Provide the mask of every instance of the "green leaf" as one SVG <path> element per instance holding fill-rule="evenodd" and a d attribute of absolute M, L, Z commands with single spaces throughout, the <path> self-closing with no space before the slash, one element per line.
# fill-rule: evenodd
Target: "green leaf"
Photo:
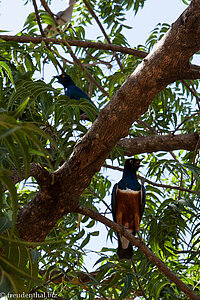
<path fill-rule="evenodd" d="M 0 179 L 1 181 L 6 187 L 9 191 L 11 196 L 12 214 L 12 224 L 13 228 L 14 228 L 16 221 L 17 217 L 18 205 L 18 199 L 16 189 L 12 181 L 5 173 L 3 169 L 0 169 Z"/>
<path fill-rule="evenodd" d="M 13 272 L 18 276 L 22 277 L 24 279 L 30 279 L 37 282 L 41 282 L 40 281 L 38 278 L 34 278 L 28 274 L 26 273 L 18 267 L 16 266 L 7 259 L 4 257 L 0 257 L 0 260 L 2 264 L 2 268 L 8 271 L 8 270 Z"/>
<path fill-rule="evenodd" d="M 89 243 L 90 239 L 90 234 L 87 235 L 87 236 L 82 243 L 81 242 L 80 249 L 81 249 L 87 244 Z"/>
<path fill-rule="evenodd" d="M 17 118 L 19 115 L 23 113 L 30 99 L 30 97 L 27 97 L 27 99 L 14 111 L 12 115 L 13 115 L 13 117 Z"/>
<path fill-rule="evenodd" d="M 8 291 L 9 293 L 12 289 L 12 285 L 7 276 L 6 277 L 6 272 L 4 271 L 2 271 L 0 285 L 0 294 L 3 295 L 3 293 L 8 294 Z"/>
<path fill-rule="evenodd" d="M 120 299 L 124 299 L 128 294 L 131 288 L 131 283 L 133 279 L 133 274 L 130 273 L 126 275 L 124 282 L 124 287 L 121 297 L 120 295 Z"/>
<path fill-rule="evenodd" d="M 6 230 L 11 228 L 12 226 L 12 222 L 5 217 L 1 217 L 0 220 L 0 233 L 4 232 Z"/>
<path fill-rule="evenodd" d="M 9 67 L 4 61 L 0 61 L 0 65 L 4 70 L 6 73 L 8 77 L 12 83 L 15 89 L 15 86 L 13 78 L 12 73 Z"/>
<path fill-rule="evenodd" d="M 200 168 L 194 165 L 189 163 L 186 163 L 182 165 L 184 166 L 190 170 L 192 171 L 192 172 L 195 176 L 198 181 L 200 181 Z"/>
<path fill-rule="evenodd" d="M 94 236 L 98 236 L 99 235 L 99 231 L 93 231 L 95 232 L 91 232 L 90 235 Z"/>

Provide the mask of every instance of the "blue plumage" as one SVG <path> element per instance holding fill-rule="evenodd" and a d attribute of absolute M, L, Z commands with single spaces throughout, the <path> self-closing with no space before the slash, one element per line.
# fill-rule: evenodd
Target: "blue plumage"
<path fill-rule="evenodd" d="M 81 89 L 77 86 L 76 85 L 70 76 L 64 73 L 58 76 L 53 76 L 58 79 L 58 82 L 64 86 L 64 89 L 65 93 L 69 98 L 79 100 L 82 98 L 89 100 L 90 102 L 91 103 L 96 107 L 88 95 Z"/>
<path fill-rule="evenodd" d="M 113 220 L 117 223 L 122 225 L 130 232 L 134 235 L 139 231 L 139 225 L 144 211 L 145 203 L 145 190 L 143 186 L 141 186 L 137 179 L 136 171 L 137 171 L 140 165 L 140 159 L 131 158 L 131 159 L 126 160 L 123 173 L 122 179 L 118 183 L 114 185 L 112 193 L 111 201 Z M 126 239 L 122 236 L 118 234 L 118 249 L 117 251 L 119 258 L 131 259 L 133 252 L 132 244 Z"/>
<path fill-rule="evenodd" d="M 75 85 L 71 85 L 69 86 L 68 86 L 66 95 L 72 99 L 75 99 L 80 100 L 82 98 L 88 99 L 91 103 L 93 103 L 89 97 L 85 92 Z"/>
<path fill-rule="evenodd" d="M 125 164 L 122 178 L 119 182 L 118 185 L 119 189 L 124 190 L 128 189 L 136 191 L 139 191 L 141 188 L 141 186 L 137 179 L 136 172 L 136 171 L 139 166 L 140 161 L 138 160 L 137 160 L 131 164 L 130 165 L 130 161 L 133 161 L 133 159 L 129 160 L 127 160 Z"/>

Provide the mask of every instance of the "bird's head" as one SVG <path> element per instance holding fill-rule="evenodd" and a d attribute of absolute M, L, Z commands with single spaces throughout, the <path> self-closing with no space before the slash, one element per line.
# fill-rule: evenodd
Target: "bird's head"
<path fill-rule="evenodd" d="M 134 170 L 134 171 L 138 170 L 139 166 L 140 168 L 140 162 L 143 160 L 135 158 L 129 158 L 131 159 L 127 159 L 125 162 L 124 169 L 129 170 Z"/>
<path fill-rule="evenodd" d="M 64 88 L 66 88 L 70 85 L 75 85 L 73 81 L 70 76 L 64 73 L 58 76 L 54 76 L 54 78 L 56 78 L 58 82 L 64 86 Z"/>

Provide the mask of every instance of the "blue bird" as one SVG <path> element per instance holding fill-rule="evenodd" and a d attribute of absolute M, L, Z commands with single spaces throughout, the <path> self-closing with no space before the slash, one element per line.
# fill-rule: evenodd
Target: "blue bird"
<path fill-rule="evenodd" d="M 58 76 L 54 76 L 54 78 L 57 78 L 59 83 L 63 85 L 65 93 L 70 99 L 74 99 L 79 100 L 82 98 L 89 100 L 89 101 L 95 108 L 98 111 L 97 107 L 94 104 L 87 94 L 81 89 L 77 86 L 76 85 L 70 76 L 64 73 Z M 79 112 L 82 114 L 85 112 L 81 111 Z"/>
<path fill-rule="evenodd" d="M 113 187 L 111 200 L 112 212 L 114 222 L 124 226 L 128 231 L 134 235 L 139 232 L 139 227 L 142 217 L 144 210 L 146 200 L 144 187 L 138 182 L 136 172 L 140 166 L 140 159 L 131 158 L 131 159 L 126 160 L 124 167 L 122 179 L 117 183 Z M 130 259 L 133 254 L 133 249 L 132 245 L 126 238 L 119 234 L 117 234 L 118 238 L 118 248 L 117 253 L 120 259 Z"/>

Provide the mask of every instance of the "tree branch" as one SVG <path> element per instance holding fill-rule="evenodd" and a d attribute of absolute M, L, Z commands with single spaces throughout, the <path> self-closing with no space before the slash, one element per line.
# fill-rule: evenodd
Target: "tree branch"
<path fill-rule="evenodd" d="M 44 190 L 48 190 L 49 185 L 51 185 L 51 177 L 48 171 L 44 168 L 38 163 L 31 163 L 30 166 L 29 177 L 34 177 L 36 180 L 39 186 Z M 12 170 L 12 175 L 10 176 L 14 184 L 15 184 L 25 179 L 25 174 L 24 167 L 22 167 L 21 170 L 21 174 L 16 170 Z"/>
<path fill-rule="evenodd" d="M 173 134 L 186 122 L 195 116 L 200 114 L 200 112 L 197 112 L 188 117 L 184 120 L 177 126 L 173 132 Z"/>
<path fill-rule="evenodd" d="M 185 188 L 179 186 L 169 185 L 158 183 L 151 181 L 146 178 L 139 175 L 138 174 L 138 178 L 142 181 L 140 182 L 145 182 L 153 186 L 157 186 L 159 187 L 171 189 L 175 189 L 181 191 L 187 192 L 189 193 L 198 194 L 198 191 L 193 190 Z M 106 168 L 111 168 L 109 169 L 117 170 L 123 172 L 123 168 L 118 167 L 105 164 L 103 166 Z"/>
<path fill-rule="evenodd" d="M 59 45 L 62 44 L 62 45 L 66 45 L 66 41 L 70 46 L 75 46 L 85 48 L 91 48 L 103 50 L 108 50 L 122 53 L 131 55 L 142 58 L 146 57 L 148 54 L 147 52 L 134 49 L 126 47 L 124 47 L 112 44 L 108 44 L 98 43 L 90 41 L 75 40 L 50 38 L 45 37 L 21 36 L 1 35 L 0 34 L 0 38 L 4 40 L 5 41 L 13 41 L 21 43 L 27 43 L 31 42 L 35 44 L 41 43 L 43 41 L 47 43 L 51 43 Z"/>
<path fill-rule="evenodd" d="M 100 214 L 93 211 L 87 208 L 82 207 L 78 207 L 78 212 L 85 215 L 90 217 L 95 220 L 100 222 L 116 231 L 120 234 L 126 237 L 134 246 L 138 247 L 143 254 L 152 262 L 157 266 L 160 271 L 161 272 L 166 275 L 166 277 L 176 284 L 190 299 L 199 300 L 200 298 L 185 284 L 175 275 L 175 273 L 170 270 L 154 253 L 148 248 L 146 246 L 141 240 L 136 238 L 130 233 L 121 226 L 116 223 L 113 222 Z"/>
<path fill-rule="evenodd" d="M 125 138 L 120 140 L 117 144 L 125 150 L 125 155 L 130 156 L 143 153 L 150 153 L 158 151 L 170 151 L 182 149 L 190 151 L 194 151 L 199 138 L 199 134 L 197 133 L 191 133 L 193 134 L 173 135 L 152 135 L 143 137 Z"/>
<path fill-rule="evenodd" d="M 158 151 L 169 151 L 182 149 L 196 152 L 199 148 L 199 143 L 200 137 L 198 133 L 191 133 L 193 134 L 175 135 L 153 135 L 140 137 L 128 138 L 121 139 L 117 144 L 124 149 L 124 154 L 128 156 L 132 156 L 143 153 L 150 153 Z M 29 176 L 34 177 L 39 185 L 43 188 L 44 182 L 48 179 L 48 186 L 50 182 L 50 175 L 47 170 L 40 165 L 39 164 L 31 163 Z M 192 193 L 196 193 L 196 191 L 179 187 L 168 185 L 163 184 L 155 183 L 147 179 L 140 176 L 141 180 L 153 185 L 165 188 L 175 189 Z M 25 179 L 24 169 L 22 167 L 21 172 L 21 177 L 18 173 L 17 170 L 13 170 L 12 173 L 11 178 L 15 184 Z M 117 167 L 111 166 L 104 164 L 105 167 L 121 171 L 124 169 Z M 49 133 L 52 134 L 52 132 Z"/>
<path fill-rule="evenodd" d="M 66 41 L 70 46 L 75 46 L 83 48 L 91 48 L 103 50 L 109 50 L 115 52 L 120 52 L 126 54 L 132 55 L 140 58 L 144 58 L 150 53 L 143 51 L 134 49 L 126 47 L 124 47 L 112 44 L 106 44 L 93 42 L 89 41 L 76 40 L 72 40 L 66 39 L 68 40 L 60 39 L 43 37 L 23 36 L 22 36 L 0 35 L 0 39 L 4 40 L 5 41 L 13 41 L 21 43 L 27 43 L 31 42 L 35 44 L 41 43 L 43 41 L 46 43 L 51 43 L 59 45 L 62 44 L 62 45 L 66 45 Z M 187 69 L 185 69 L 181 70 L 177 76 L 177 78 L 168 83 L 170 83 L 177 79 L 181 80 L 188 79 L 199 79 L 200 77 L 200 66 L 193 65 L 188 63 Z M 193 52 L 195 53 L 197 50 Z"/>
<path fill-rule="evenodd" d="M 51 10 L 47 4 L 45 0 L 40 0 L 42 5 L 46 11 L 47 13 L 48 11 L 48 13 L 52 18 L 57 26 L 58 26 L 58 24 L 54 16 L 56 15 L 51 11 Z"/>
<path fill-rule="evenodd" d="M 200 99 L 197 92 L 196 91 L 193 85 L 192 81 L 190 81 L 190 83 L 192 86 L 191 88 L 190 85 L 184 80 L 183 79 L 183 83 L 186 87 L 191 93 L 192 95 L 196 97 L 196 101 L 199 109 L 200 111 Z"/>
<path fill-rule="evenodd" d="M 21 238 L 32 241 L 39 241 L 44 240 L 46 236 L 58 220 L 66 213 L 76 211 L 79 207 L 79 197 L 89 185 L 92 178 L 96 172 L 98 172 L 111 151 L 120 139 L 127 136 L 131 126 L 148 108 L 155 96 L 169 84 L 181 77 L 181 72 L 189 68 L 190 57 L 200 49 L 200 2 L 193 0 L 185 11 L 172 26 L 164 36 L 157 44 L 153 51 L 144 59 L 109 102 L 101 111 L 98 117 L 86 134 L 75 147 L 73 152 L 67 161 L 57 170 L 53 174 L 53 181 L 46 194 L 40 193 L 20 211 L 17 225 Z"/>
<path fill-rule="evenodd" d="M 104 36 L 108 43 L 108 44 L 112 44 L 109 37 L 108 36 L 101 23 L 93 10 L 87 0 L 83 0 L 83 1 L 87 8 L 90 13 L 96 21 Z M 123 70 L 123 65 L 122 65 L 120 60 L 116 52 L 113 52 L 113 56 L 114 55 L 117 62 L 121 70 Z"/>
<path fill-rule="evenodd" d="M 32 0 L 35 12 L 37 22 L 42 36 L 45 37 L 45 34 L 41 24 L 39 15 L 37 6 L 36 1 L 37 0 Z"/>

